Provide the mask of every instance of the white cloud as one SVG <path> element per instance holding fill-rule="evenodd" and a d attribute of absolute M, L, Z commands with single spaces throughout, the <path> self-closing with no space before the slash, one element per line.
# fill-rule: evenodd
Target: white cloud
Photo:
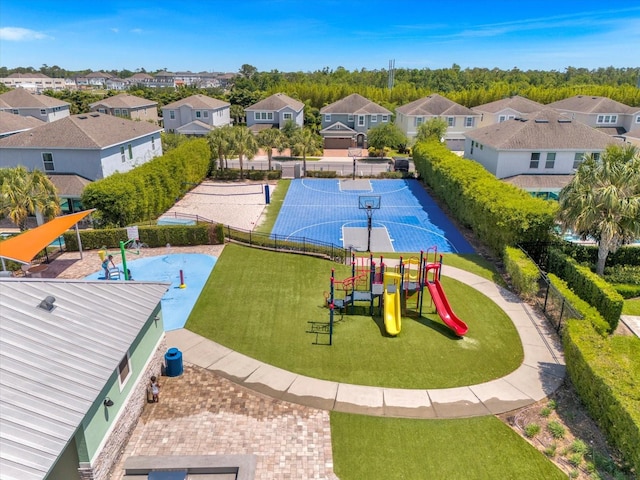
<path fill-rule="evenodd" d="M 115 34 L 119 33 L 119 29 L 117 28 L 112 28 L 110 29 L 113 33 L 117 33 Z"/>
<path fill-rule="evenodd" d="M 23 41 L 42 40 L 52 38 L 42 33 L 28 29 L 17 27 L 2 27 L 0 30 L 0 40 L 13 41 Z"/>
<path fill-rule="evenodd" d="M 138 34 L 142 34 L 143 32 L 143 30 L 139 28 L 136 28 L 131 30 L 131 33 Z"/>

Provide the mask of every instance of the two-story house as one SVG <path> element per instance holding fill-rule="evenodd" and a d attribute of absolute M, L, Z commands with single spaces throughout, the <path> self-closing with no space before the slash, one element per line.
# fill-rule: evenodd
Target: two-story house
<path fill-rule="evenodd" d="M 204 136 L 214 128 L 231 124 L 230 111 L 230 103 L 204 95 L 198 94 L 173 102 L 162 107 L 163 121 L 165 130 L 168 132 L 180 133 L 186 135 Z"/>
<path fill-rule="evenodd" d="M 396 113 L 395 123 L 409 139 L 415 139 L 419 126 L 433 118 L 439 118 L 447 122 L 447 129 L 444 139 L 449 149 L 462 151 L 464 147 L 464 133 L 477 127 L 481 115 L 474 111 L 438 94 L 433 94 L 397 108 Z"/>
<path fill-rule="evenodd" d="M 477 126 L 482 127 L 499 123 L 543 110 L 546 107 L 542 104 L 517 95 L 474 107 L 471 109 L 480 115 L 480 120 Z"/>
<path fill-rule="evenodd" d="M 277 93 L 246 108 L 245 109 L 247 121 L 247 125 L 253 132 L 268 128 L 282 128 L 287 121 L 293 121 L 298 127 L 303 127 L 304 119 L 304 103 L 294 99 L 282 93 Z"/>
<path fill-rule="evenodd" d="M 75 115 L 0 139 L 0 167 L 13 167 L 22 165 L 31 170 L 38 169 L 48 173 L 66 173 L 79 175 L 90 180 L 97 180 L 108 176 L 116 172 L 126 172 L 162 154 L 161 128 L 153 123 L 136 121 L 95 112 L 85 114 Z"/>
<path fill-rule="evenodd" d="M 111 97 L 107 97 L 97 102 L 89 104 L 90 110 L 125 118 L 129 118 L 133 120 L 148 121 L 158 124 L 158 119 L 157 102 L 129 94 L 123 93 Z"/>
<path fill-rule="evenodd" d="M 0 82 L 10 88 L 23 88 L 31 92 L 40 93 L 45 90 L 61 91 L 68 87 L 64 78 L 52 78 L 41 73 L 13 73 L 13 74 L 0 78 Z"/>
<path fill-rule="evenodd" d="M 46 122 L 52 122 L 70 116 L 70 104 L 49 96 L 31 93 L 23 88 L 16 88 L 0 95 L 0 111 L 7 111 L 14 114 L 27 117 L 33 117 Z"/>
<path fill-rule="evenodd" d="M 385 108 L 358 94 L 354 93 L 340 100 L 325 106 L 320 110 L 321 116 L 321 129 L 320 133 L 323 138 L 325 149 L 341 149 L 353 147 L 367 148 L 367 133 L 369 129 L 378 125 L 385 124 L 391 121 L 392 113 Z"/>
<path fill-rule="evenodd" d="M 498 178 L 505 178 L 520 175 L 535 175 L 564 176 L 573 174 L 588 153 L 599 155 L 609 144 L 621 141 L 561 114 L 553 109 L 546 109 L 539 112 L 473 130 L 466 134 L 464 157 L 480 163 Z M 552 184 L 546 181 L 547 188 L 553 188 Z"/>
<path fill-rule="evenodd" d="M 606 97 L 583 95 L 578 95 L 548 104 L 547 106 L 565 114 L 576 120 L 592 127 L 597 128 L 610 135 L 617 136 L 622 135 L 634 127 L 640 126 L 640 114 L 633 116 L 634 109 L 626 105 Z"/>

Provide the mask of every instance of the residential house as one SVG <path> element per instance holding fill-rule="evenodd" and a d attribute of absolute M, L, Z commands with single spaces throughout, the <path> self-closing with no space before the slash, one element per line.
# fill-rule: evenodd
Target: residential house
<path fill-rule="evenodd" d="M 75 174 L 64 174 L 48 173 L 48 177 L 56 189 L 60 201 L 61 213 L 66 214 L 76 213 L 84 210 L 80 200 L 85 187 L 91 183 L 91 180 Z"/>
<path fill-rule="evenodd" d="M 163 154 L 160 136 L 161 128 L 148 122 L 140 122 L 94 112 L 86 114 L 75 115 L 0 139 L 0 167 L 13 167 L 22 165 L 30 170 L 39 169 L 47 173 L 63 173 L 79 175 L 90 180 L 97 180 L 108 176 L 116 172 L 126 172 Z"/>
<path fill-rule="evenodd" d="M 397 108 L 396 113 L 395 123 L 405 134 L 410 139 L 415 139 L 419 126 L 433 118 L 439 118 L 447 122 L 447 129 L 444 139 L 450 150 L 464 150 L 464 133 L 477 127 L 481 116 L 480 114 L 438 94 L 432 94 Z"/>
<path fill-rule="evenodd" d="M 157 124 L 159 119 L 157 107 L 158 102 L 153 101 L 133 95 L 123 93 L 111 97 L 107 97 L 97 102 L 89 104 L 90 110 L 102 113 L 135 120 L 145 121 L 149 121 Z"/>
<path fill-rule="evenodd" d="M 583 95 L 578 95 L 548 104 L 547 106 L 568 115 L 573 119 L 600 130 L 610 135 L 617 136 L 622 135 L 628 131 L 635 127 L 640 126 L 640 113 L 637 108 L 632 108 L 626 105 L 606 97 Z"/>
<path fill-rule="evenodd" d="M 480 115 L 480 121 L 477 127 L 482 127 L 499 123 L 512 119 L 517 118 L 537 112 L 546 107 L 542 104 L 517 95 L 471 108 Z"/>
<path fill-rule="evenodd" d="M 353 94 L 326 106 L 321 109 L 321 129 L 320 133 L 324 141 L 324 149 L 342 149 L 352 147 L 367 148 L 367 133 L 370 128 L 391 122 L 392 113 L 385 108 L 358 94 Z"/>
<path fill-rule="evenodd" d="M 0 344 L 3 354 L 0 364 L 2 414 L 0 418 L 0 469 L 3 480 L 106 480 L 136 424 L 147 400 L 146 390 L 151 375 L 159 375 L 166 346 L 160 301 L 170 285 L 164 283 L 11 278 L 0 278 Z"/>
<path fill-rule="evenodd" d="M 44 95 L 31 93 L 23 88 L 16 88 L 0 95 L 0 111 L 7 111 L 14 114 L 26 117 L 33 117 L 46 122 L 52 122 L 70 116 L 70 104 L 52 97 Z"/>
<path fill-rule="evenodd" d="M 175 78 L 175 74 L 171 72 L 166 71 L 162 71 L 155 74 L 154 77 L 153 86 L 158 88 L 171 87 L 176 87 Z"/>
<path fill-rule="evenodd" d="M 64 78 L 52 78 L 41 73 L 13 73 L 13 74 L 0 78 L 0 82 L 10 88 L 22 88 L 30 92 L 36 93 L 40 93 L 45 90 L 61 91 L 68 87 Z"/>
<path fill-rule="evenodd" d="M 11 135 L 29 130 L 43 124 L 43 121 L 30 116 L 22 116 L 13 114 L 6 111 L 0 111 L 0 139 Z"/>
<path fill-rule="evenodd" d="M 120 91 L 125 90 L 130 86 L 126 80 L 116 77 L 112 77 L 105 80 L 105 88 L 109 90 L 113 90 Z"/>
<path fill-rule="evenodd" d="M 87 75 L 76 77 L 76 85 L 80 88 L 107 88 L 107 80 L 114 78 L 113 75 L 107 73 L 101 72 L 92 72 Z"/>
<path fill-rule="evenodd" d="M 139 72 L 126 79 L 130 86 L 140 85 L 145 86 L 151 86 L 155 78 L 150 75 L 146 73 Z"/>
<path fill-rule="evenodd" d="M 304 123 L 304 103 L 294 99 L 282 93 L 277 93 L 246 108 L 247 126 L 254 132 L 267 128 L 282 128 L 287 121 L 292 121 L 298 126 L 302 128 Z"/>
<path fill-rule="evenodd" d="M 230 104 L 226 102 L 204 95 L 198 94 L 180 100 L 169 104 L 162 107 L 163 120 L 165 131 L 172 132 L 188 135 L 205 135 L 214 128 L 231 124 L 230 109 Z"/>
<path fill-rule="evenodd" d="M 598 155 L 610 144 L 619 141 L 599 131 L 565 116 L 551 109 L 546 109 L 542 111 L 473 130 L 466 134 L 464 157 L 480 163 L 498 178 L 504 178 L 522 174 L 533 175 L 563 175 L 572 174 L 582 161 L 585 154 L 590 153 Z"/>

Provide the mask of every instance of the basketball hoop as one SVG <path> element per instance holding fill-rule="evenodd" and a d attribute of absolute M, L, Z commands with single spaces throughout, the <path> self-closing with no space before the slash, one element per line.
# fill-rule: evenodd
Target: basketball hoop
<path fill-rule="evenodd" d="M 360 148 L 355 147 L 352 147 L 348 148 L 348 154 L 353 160 L 353 180 L 355 180 L 356 172 L 356 158 L 362 156 L 362 149 Z"/>
<path fill-rule="evenodd" d="M 359 209 L 362 209 L 366 211 L 368 221 L 367 223 L 368 233 L 367 252 L 370 252 L 371 233 L 372 227 L 372 218 L 373 210 L 380 209 L 381 201 L 381 196 L 369 196 L 363 195 L 358 197 L 358 202 Z"/>

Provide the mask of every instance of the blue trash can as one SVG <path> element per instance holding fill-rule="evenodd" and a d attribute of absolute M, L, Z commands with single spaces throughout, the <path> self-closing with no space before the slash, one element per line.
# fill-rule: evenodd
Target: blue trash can
<path fill-rule="evenodd" d="M 166 369 L 166 375 L 169 377 L 175 377 L 180 376 L 183 372 L 182 352 L 174 347 L 173 348 L 169 348 L 165 355 Z"/>

